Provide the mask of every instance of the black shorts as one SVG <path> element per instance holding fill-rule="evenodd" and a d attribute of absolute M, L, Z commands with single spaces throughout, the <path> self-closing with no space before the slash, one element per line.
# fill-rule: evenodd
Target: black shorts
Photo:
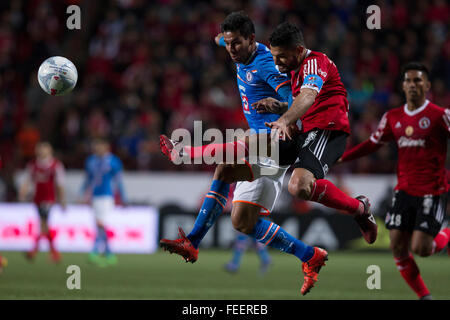
<path fill-rule="evenodd" d="M 316 179 L 323 179 L 331 167 L 343 154 L 346 148 L 346 140 L 348 136 L 347 132 L 332 130 L 315 129 L 308 132 L 300 134 L 297 138 L 298 150 L 297 160 L 294 165 L 294 168 L 303 168 L 308 170 L 313 174 Z"/>
<path fill-rule="evenodd" d="M 420 230 L 434 237 L 437 235 L 441 228 L 446 212 L 447 195 L 446 193 L 439 195 L 428 195 L 420 197 L 412 196 L 401 190 L 397 190 L 394 194 L 391 207 L 386 216 L 385 222 L 387 229 L 394 229 L 411 232 L 411 233 L 415 230 Z"/>
<path fill-rule="evenodd" d="M 46 203 L 42 203 L 38 205 L 37 205 L 39 217 L 43 220 L 47 221 L 48 219 L 49 214 L 52 206 L 52 204 Z"/>

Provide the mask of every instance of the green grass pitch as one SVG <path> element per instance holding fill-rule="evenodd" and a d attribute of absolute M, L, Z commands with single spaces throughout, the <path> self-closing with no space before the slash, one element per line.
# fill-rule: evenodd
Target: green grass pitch
<path fill-rule="evenodd" d="M 290 255 L 271 250 L 273 265 L 265 277 L 260 276 L 258 270 L 259 262 L 255 252 L 250 250 L 243 258 L 241 270 L 236 274 L 229 274 L 223 271 L 223 266 L 231 256 L 231 252 L 226 250 L 201 250 L 196 264 L 184 263 L 179 256 L 160 251 L 150 255 L 118 255 L 119 261 L 116 266 L 100 267 L 88 263 L 86 254 L 64 253 L 62 262 L 58 265 L 49 264 L 47 252 L 40 253 L 33 263 L 29 263 L 21 252 L 2 252 L 8 259 L 9 265 L 0 276 L 0 299 L 149 299 L 153 300 L 202 299 L 270 300 L 341 299 L 416 299 L 415 294 L 409 289 L 397 270 L 389 252 L 347 251 L 331 252 L 326 266 L 321 270 L 318 283 L 306 297 L 301 296 L 300 288 L 303 281 L 298 260 Z M 441 254 L 426 258 L 416 258 L 424 280 L 435 299 L 450 299 L 450 260 L 447 254 Z M 81 290 L 69 290 L 66 285 L 67 279 L 70 275 L 65 272 L 69 265 L 78 265 L 81 270 Z M 381 272 L 381 289 L 368 290 L 366 281 L 370 275 L 366 272 L 369 265 L 379 265 Z"/>

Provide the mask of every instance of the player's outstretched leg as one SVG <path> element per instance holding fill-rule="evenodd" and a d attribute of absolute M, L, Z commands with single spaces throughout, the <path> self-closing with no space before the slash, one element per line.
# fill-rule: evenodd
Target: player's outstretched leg
<path fill-rule="evenodd" d="M 308 293 L 318 280 L 318 274 L 322 267 L 325 266 L 325 261 L 328 260 L 328 254 L 326 250 L 316 247 L 312 247 L 295 238 L 278 225 L 270 221 L 260 218 L 259 218 L 249 236 L 256 239 L 263 244 L 276 248 L 284 252 L 292 254 L 299 258 L 302 262 L 302 270 L 304 277 L 304 282 L 301 289 L 302 296 Z"/>
<path fill-rule="evenodd" d="M 192 160 L 197 159 L 203 159 L 206 157 L 212 157 L 228 161 L 232 158 L 235 161 L 248 155 L 247 143 L 241 140 L 218 144 L 209 144 L 195 147 L 187 146 L 180 148 L 175 148 L 179 142 L 172 140 L 165 135 L 160 135 L 160 148 L 162 152 L 170 161 L 174 162 L 187 155 L 188 158 Z"/>
<path fill-rule="evenodd" d="M 180 255 L 188 262 L 194 263 L 198 257 L 198 248 L 202 240 L 208 231 L 214 224 L 218 217 L 222 212 L 226 205 L 230 184 L 221 180 L 214 179 L 212 184 L 211 189 L 207 194 L 197 217 L 192 231 L 186 237 L 182 228 L 179 228 L 179 238 L 175 240 L 163 239 L 160 241 L 160 245 L 163 249 L 172 253 L 176 253 Z"/>
<path fill-rule="evenodd" d="M 186 236 L 182 228 L 180 226 L 178 232 L 178 239 L 173 240 L 167 239 L 160 239 L 160 245 L 165 251 L 169 251 L 171 253 L 175 253 L 183 257 L 186 260 L 184 261 L 193 263 L 197 261 L 198 257 L 198 248 L 195 248 L 190 240 Z"/>
<path fill-rule="evenodd" d="M 364 196 L 360 196 L 353 198 L 349 196 L 328 180 L 324 179 L 315 179 L 313 174 L 309 170 L 302 168 L 296 168 L 293 173 L 289 182 L 289 192 L 293 195 L 303 199 L 320 203 L 328 207 L 347 212 L 352 215 L 357 223 L 366 242 L 370 244 L 376 242 L 378 228 L 375 219 L 370 211 L 370 203 L 368 198 Z"/>

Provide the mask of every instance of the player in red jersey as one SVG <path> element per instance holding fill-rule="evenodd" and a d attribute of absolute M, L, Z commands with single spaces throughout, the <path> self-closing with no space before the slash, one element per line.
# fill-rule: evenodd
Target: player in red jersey
<path fill-rule="evenodd" d="M 346 140 L 350 132 L 348 116 L 348 105 L 345 88 L 342 83 L 336 65 L 323 53 L 311 51 L 305 48 L 302 33 L 295 25 L 286 22 L 278 25 L 270 37 L 271 53 L 280 72 L 291 73 L 291 84 L 294 101 L 289 109 L 276 121 L 265 124 L 269 127 L 278 131 L 282 139 L 292 139 L 299 147 L 298 159 L 289 182 L 288 189 L 291 194 L 302 199 L 317 202 L 329 207 L 351 214 L 359 226 L 365 240 L 370 244 L 376 240 L 377 234 L 377 226 L 374 218 L 370 212 L 370 203 L 368 198 L 364 196 L 352 198 L 338 188 L 332 183 L 324 178 L 333 164 L 340 158 L 346 148 Z M 261 113 L 276 108 L 275 104 L 265 101 L 256 106 Z M 297 122 L 301 126 L 301 134 L 294 137 L 291 127 Z M 284 105 L 276 101 L 276 105 Z"/>
<path fill-rule="evenodd" d="M 35 244 L 33 250 L 27 252 L 27 257 L 31 260 L 34 258 L 38 250 L 39 240 L 46 237 L 49 240 L 51 257 L 54 262 L 60 262 L 60 255 L 54 246 L 53 240 L 55 235 L 49 230 L 48 223 L 48 217 L 52 206 L 55 202 L 58 199 L 64 211 L 66 206 L 64 189 L 63 185 L 64 177 L 64 166 L 60 161 L 53 157 L 53 151 L 51 145 L 46 142 L 41 142 L 36 147 L 36 159 L 28 164 L 26 171 L 26 178 L 19 191 L 19 201 L 26 201 L 31 186 L 34 185 L 34 195 L 33 200 L 38 210 L 40 221 L 40 233 L 35 239 Z"/>
<path fill-rule="evenodd" d="M 406 98 L 406 104 L 400 107 L 392 109 L 384 114 L 377 129 L 367 140 L 345 152 L 340 161 L 349 161 L 376 151 L 385 143 L 389 141 L 395 141 L 398 148 L 398 158 L 397 173 L 398 183 L 395 189 L 392 206 L 386 217 L 386 226 L 390 231 L 391 247 L 396 264 L 402 276 L 420 299 L 431 299 L 430 293 L 422 280 L 419 270 L 409 249 L 414 253 L 423 257 L 429 256 L 447 247 L 450 237 L 450 228 L 440 230 L 445 215 L 446 201 L 446 194 L 449 188 L 447 180 L 445 164 L 447 151 L 447 140 L 450 133 L 450 110 L 439 107 L 426 99 L 426 95 L 431 86 L 427 68 L 419 63 L 410 63 L 405 66 L 403 72 L 403 88 Z"/>

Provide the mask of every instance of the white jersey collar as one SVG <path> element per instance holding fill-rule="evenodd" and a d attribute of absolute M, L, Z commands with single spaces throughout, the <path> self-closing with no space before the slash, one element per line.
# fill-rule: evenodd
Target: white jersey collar
<path fill-rule="evenodd" d="M 423 105 L 416 109 L 412 111 L 409 110 L 407 106 L 407 103 L 405 103 L 404 107 L 404 111 L 407 115 L 412 116 L 413 116 L 419 113 L 425 109 L 429 103 L 429 101 L 430 100 L 426 99 Z"/>

